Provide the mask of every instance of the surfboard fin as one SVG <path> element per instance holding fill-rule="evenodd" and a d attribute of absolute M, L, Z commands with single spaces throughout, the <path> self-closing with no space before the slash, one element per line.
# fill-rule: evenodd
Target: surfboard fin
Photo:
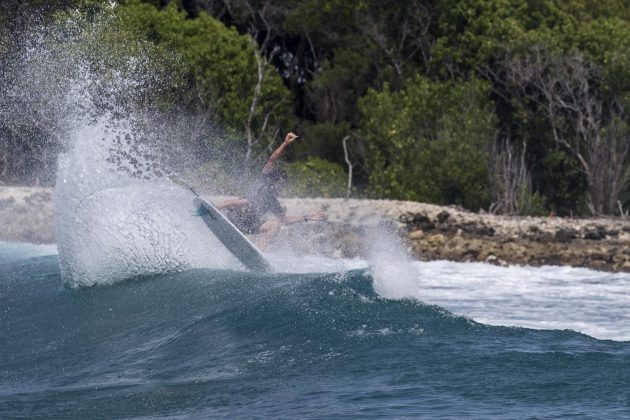
<path fill-rule="evenodd" d="M 189 213 L 193 216 L 200 217 L 206 214 L 207 214 L 207 210 L 203 207 L 201 206 L 194 211 L 192 211 Z"/>

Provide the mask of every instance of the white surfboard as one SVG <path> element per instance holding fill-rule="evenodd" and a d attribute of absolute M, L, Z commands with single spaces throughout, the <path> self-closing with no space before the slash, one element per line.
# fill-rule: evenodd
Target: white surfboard
<path fill-rule="evenodd" d="M 204 222 L 229 251 L 244 265 L 251 271 L 260 272 L 274 272 L 272 266 L 264 256 L 246 236 L 239 230 L 213 205 L 200 197 L 196 197 L 193 202 Z"/>

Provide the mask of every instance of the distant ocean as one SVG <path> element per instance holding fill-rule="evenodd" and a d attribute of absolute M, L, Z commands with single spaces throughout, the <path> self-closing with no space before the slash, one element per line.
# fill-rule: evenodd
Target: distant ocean
<path fill-rule="evenodd" d="M 563 268 L 504 268 L 478 264 L 409 262 L 406 270 L 367 267 L 368 261 L 296 260 L 291 273 L 266 275 L 219 269 L 192 269 L 177 273 L 146 276 L 99 286 L 70 288 L 62 283 L 56 247 L 0 243 L 0 418 L 386 418 L 628 418 L 630 410 L 630 275 Z"/>

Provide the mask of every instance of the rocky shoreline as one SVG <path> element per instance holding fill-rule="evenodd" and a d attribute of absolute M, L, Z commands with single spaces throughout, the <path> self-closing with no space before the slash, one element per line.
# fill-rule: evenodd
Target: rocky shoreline
<path fill-rule="evenodd" d="M 342 243 L 342 247 L 333 251 L 344 257 L 353 257 L 364 253 L 360 246 L 367 241 L 362 240 L 378 223 L 396 230 L 403 239 L 410 254 L 420 260 L 447 260 L 465 262 L 485 262 L 500 265 L 554 265 L 590 268 L 599 270 L 630 272 L 630 220 L 606 218 L 572 219 L 553 217 L 540 218 L 528 217 L 509 217 L 469 212 L 459 208 L 409 202 L 384 200 L 350 200 L 336 199 L 330 200 L 314 199 L 296 200 L 286 200 L 287 209 L 297 211 L 300 206 L 309 211 L 322 206 L 329 212 L 329 235 Z M 310 232 L 317 238 L 317 232 Z"/>
<path fill-rule="evenodd" d="M 410 255 L 421 260 L 476 261 L 502 265 L 520 264 L 529 265 L 557 265 L 592 268 L 600 270 L 630 272 L 630 220 L 601 218 L 585 219 L 506 217 L 468 212 L 458 208 L 391 200 L 331 199 L 310 198 L 306 199 L 283 199 L 282 203 L 290 214 L 304 214 L 324 207 L 328 214 L 328 223 L 311 223 L 294 225 L 283 228 L 275 247 L 281 251 L 283 246 L 298 254 L 316 253 L 329 256 L 349 258 L 365 256 L 371 242 L 379 241 L 379 236 L 386 230 L 402 238 Z M 36 243 L 54 243 L 55 237 L 52 194 L 53 190 L 49 188 L 19 187 L 0 187 L 0 241 L 24 241 Z"/>

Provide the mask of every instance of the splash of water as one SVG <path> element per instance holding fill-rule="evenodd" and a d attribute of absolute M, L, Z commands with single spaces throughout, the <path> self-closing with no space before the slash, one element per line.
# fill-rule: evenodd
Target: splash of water
<path fill-rule="evenodd" d="M 141 55 L 120 55 L 120 51 L 111 51 L 102 38 L 115 15 L 106 14 L 86 22 L 79 15 L 61 24 L 32 29 L 32 33 L 25 34 L 23 54 L 12 65 L 4 119 L 14 125 L 42 126 L 40 136 L 56 141 L 50 152 L 60 151 L 54 196 L 58 254 L 64 283 L 71 287 L 107 284 L 130 278 L 197 268 L 239 268 L 239 264 L 208 231 L 200 218 L 192 216 L 192 196 L 190 192 L 175 185 L 168 177 L 162 161 L 169 156 L 160 156 L 160 140 L 178 144 L 178 139 L 163 139 L 173 132 L 163 133 L 160 139 L 151 127 L 159 125 L 146 103 L 167 84 L 167 77 L 159 73 L 166 67 L 151 60 L 148 48 L 135 48 Z"/>
<path fill-rule="evenodd" d="M 65 284 L 72 287 L 106 284 L 133 277 L 145 276 L 200 267 L 234 268 L 241 267 L 209 232 L 200 219 L 191 216 L 191 194 L 170 182 L 164 162 L 173 160 L 160 145 L 181 143 L 181 122 L 187 117 L 176 118 L 172 127 L 167 126 L 171 122 L 147 108 L 147 99 L 171 79 L 159 76 L 162 67 L 151 61 L 150 54 L 111 59 L 109 48 L 101 46 L 101 36 L 112 16 L 86 24 L 79 19 L 71 21 L 70 28 L 48 28 L 37 33 L 23 59 L 22 83 L 16 83 L 14 110 L 23 107 L 35 110 L 29 119 L 50 121 L 50 135 L 58 139 L 63 153 L 59 154 L 55 196 L 57 236 L 60 266 Z M 401 284 L 412 279 L 404 253 L 384 231 L 371 236 L 378 245 L 369 261 L 375 272 L 375 287 L 383 296 L 395 298 L 413 295 L 408 285 Z M 283 255 L 278 266 L 295 271 L 318 271 L 322 268 L 304 259 L 296 261 Z M 186 155 L 186 150 L 177 150 L 177 155 Z M 343 270 L 344 262 L 335 264 Z M 148 47 L 135 50 L 146 52 Z"/>
<path fill-rule="evenodd" d="M 191 215 L 193 208 L 189 192 L 160 177 L 145 179 L 135 177 L 115 166 L 111 159 L 112 142 L 117 147 L 113 150 L 120 152 L 122 146 L 115 142 L 116 136 L 112 133 L 108 134 L 105 125 L 99 123 L 78 128 L 73 134 L 71 149 L 60 158 L 55 198 L 58 249 L 62 275 L 66 284 L 73 287 L 100 284 L 107 284 L 124 279 L 202 267 L 235 268 L 238 264 L 208 231 L 199 218 Z"/>
<path fill-rule="evenodd" d="M 381 296 L 392 299 L 414 298 L 418 297 L 418 286 L 417 279 L 419 274 L 412 261 L 405 251 L 402 239 L 389 228 L 382 226 L 372 229 L 368 234 L 368 260 L 374 280 L 374 289 Z"/>

